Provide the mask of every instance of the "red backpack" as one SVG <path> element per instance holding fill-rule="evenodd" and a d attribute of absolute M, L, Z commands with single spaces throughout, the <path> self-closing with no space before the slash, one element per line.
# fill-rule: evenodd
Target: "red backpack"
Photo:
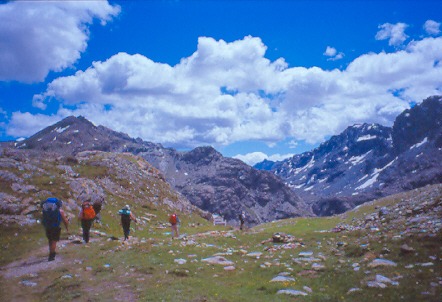
<path fill-rule="evenodd" d="M 178 215 L 174 214 L 170 216 L 169 221 L 171 224 L 176 224 L 177 222 L 177 216 Z"/>
<path fill-rule="evenodd" d="M 95 218 L 96 214 L 94 209 L 92 205 L 89 201 L 87 201 L 82 204 L 82 220 L 91 220 Z"/>

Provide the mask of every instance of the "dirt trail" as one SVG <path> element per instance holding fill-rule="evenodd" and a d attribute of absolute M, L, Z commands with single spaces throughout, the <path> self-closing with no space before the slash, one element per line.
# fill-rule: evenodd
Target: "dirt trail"
<path fill-rule="evenodd" d="M 8 279 L 13 278 L 20 277 L 26 275 L 36 274 L 42 271 L 52 269 L 57 266 L 58 263 L 62 262 L 63 257 L 58 254 L 54 261 L 48 262 L 48 247 L 44 246 L 33 252 L 33 254 L 25 259 L 20 259 L 0 268 L 0 275 Z M 60 240 L 58 245 L 67 245 L 71 240 Z"/>

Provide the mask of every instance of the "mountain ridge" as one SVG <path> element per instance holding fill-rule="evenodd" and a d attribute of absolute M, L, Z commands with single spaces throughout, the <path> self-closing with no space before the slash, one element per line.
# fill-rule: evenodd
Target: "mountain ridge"
<path fill-rule="evenodd" d="M 180 152 L 170 148 L 164 148 L 162 145 L 131 138 L 126 134 L 114 131 L 102 126 L 96 126 L 84 118 L 85 117 L 68 117 L 57 123 L 40 131 L 26 140 L 14 144 L 19 149 L 38 151 L 45 151 L 50 150 L 65 156 L 72 156 L 84 151 L 94 150 L 121 153 L 128 152 L 142 157 L 159 170 L 171 186 L 186 197 L 192 204 L 196 205 L 202 210 L 221 215 L 231 224 L 238 224 L 238 212 L 246 211 L 250 225 L 285 218 L 312 215 L 311 211 L 283 181 L 270 172 L 257 170 L 239 160 L 224 157 L 212 147 L 199 147 L 187 152 Z"/>
<path fill-rule="evenodd" d="M 423 186 L 442 182 L 442 96 L 433 96 L 425 100 L 420 104 L 401 113 L 396 119 L 392 127 L 387 127 L 376 124 L 359 124 L 348 127 L 341 134 L 333 136 L 314 150 L 302 153 L 280 162 L 273 163 L 269 162 L 259 163 L 254 167 L 267 169 L 282 178 L 291 187 L 295 190 L 300 197 L 311 205 L 315 215 L 330 215 L 341 213 L 366 201 Z"/>

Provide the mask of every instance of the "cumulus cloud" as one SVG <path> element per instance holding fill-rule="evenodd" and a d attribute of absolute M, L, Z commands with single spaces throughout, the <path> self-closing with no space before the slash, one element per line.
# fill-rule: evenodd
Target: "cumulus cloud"
<path fill-rule="evenodd" d="M 433 20 L 427 20 L 424 25 L 424 29 L 428 34 L 433 35 L 439 35 L 441 31 L 440 28 L 441 23 L 437 22 Z"/>
<path fill-rule="evenodd" d="M 104 24 L 119 13 L 120 9 L 118 6 L 112 6 L 106 1 L 54 1 L 47 2 L 35 1 L 14 1 L 0 5 L 0 39 L 2 43 L 0 49 L 0 81 L 17 81 L 29 83 L 43 81 L 50 71 L 58 72 L 73 65 L 80 57 L 81 53 L 85 51 L 89 35 L 87 25 L 92 23 L 95 18 Z"/>
<path fill-rule="evenodd" d="M 55 102 L 61 107 L 56 116 L 82 115 L 94 122 L 128 134 L 132 136 L 178 148 L 205 145 L 221 146 L 240 141 L 257 140 L 265 142 L 270 145 L 286 139 L 314 144 L 323 141 L 325 137 L 338 133 L 353 123 L 376 122 L 390 126 L 395 117 L 409 106 L 410 101 L 418 102 L 431 95 L 440 94 L 442 87 L 442 69 L 439 62 L 442 58 L 442 37 L 427 38 L 411 42 L 399 51 L 364 54 L 354 60 L 343 70 L 326 70 L 316 67 L 289 67 L 283 59 L 271 61 L 265 57 L 266 47 L 259 38 L 249 36 L 236 41 L 228 42 L 207 37 L 199 38 L 196 50 L 191 56 L 184 58 L 175 66 L 155 62 L 140 54 L 119 53 L 104 61 L 96 61 L 86 70 L 78 71 L 73 75 L 56 79 L 49 84 L 45 92 L 34 96 L 34 104 L 42 109 L 50 102 Z M 23 128 L 21 121 L 25 118 L 34 118 L 43 127 L 53 122 L 43 115 L 34 115 L 18 112 L 13 115 L 8 130 L 9 135 L 20 133 L 24 136 L 35 133 L 36 127 Z M 259 154 L 247 156 L 259 158 Z"/>
<path fill-rule="evenodd" d="M 30 133 L 35 134 L 37 131 L 57 122 L 65 116 L 59 114 L 50 116 L 43 114 L 32 114 L 28 112 L 13 112 L 11 120 L 8 126 L 8 130 L 7 134 L 16 137 L 28 137 Z"/>
<path fill-rule="evenodd" d="M 232 157 L 238 159 L 239 159 L 247 164 L 251 166 L 253 166 L 256 164 L 265 160 L 274 161 L 281 161 L 288 158 L 292 157 L 294 154 L 287 154 L 283 155 L 279 154 L 274 154 L 269 156 L 266 154 L 262 152 L 254 152 L 243 155 L 239 154 Z"/>
<path fill-rule="evenodd" d="M 328 45 L 323 55 L 329 57 L 327 60 L 331 60 L 333 61 L 342 59 L 344 56 L 345 55 L 341 52 L 338 53 L 336 49 L 336 48 L 329 46 Z"/>
<path fill-rule="evenodd" d="M 379 26 L 380 30 L 377 33 L 375 37 L 378 40 L 386 40 L 388 39 L 390 47 L 391 46 L 398 46 L 402 44 L 409 37 L 405 34 L 405 30 L 408 26 L 408 25 L 404 23 L 400 23 L 394 24 L 386 23 Z"/>

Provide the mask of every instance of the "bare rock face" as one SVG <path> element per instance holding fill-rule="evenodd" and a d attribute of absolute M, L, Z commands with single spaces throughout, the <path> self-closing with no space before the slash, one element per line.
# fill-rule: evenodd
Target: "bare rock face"
<path fill-rule="evenodd" d="M 94 125 L 83 117 L 69 117 L 51 126 L 46 128 L 26 140 L 15 144 L 15 148 L 37 152 L 44 152 L 48 150 L 66 157 L 66 161 L 75 163 L 85 152 L 96 150 L 114 153 L 131 153 L 140 156 L 160 171 L 159 175 L 194 205 L 203 210 L 223 216 L 228 222 L 236 224 L 238 220 L 238 215 L 241 210 L 247 212 L 247 223 L 251 225 L 283 218 L 312 215 L 311 211 L 283 181 L 269 172 L 257 170 L 238 160 L 224 157 L 212 147 L 200 147 L 188 152 L 181 152 L 139 139 L 133 139 L 125 134 L 116 132 L 104 127 Z M 71 170 L 69 165 L 58 165 L 64 172 L 74 178 L 76 172 Z M 70 187 L 78 191 L 77 184 L 73 181 Z M 93 187 L 94 183 L 89 183 L 88 187 Z"/>
<path fill-rule="evenodd" d="M 420 104 L 402 113 L 396 118 L 393 127 L 386 127 L 376 124 L 368 124 L 356 125 L 349 127 L 340 134 L 331 138 L 312 151 L 297 155 L 284 161 L 271 164 L 267 161 L 256 166 L 264 169 L 268 169 L 284 180 L 302 199 L 311 204 L 315 215 L 331 215 L 343 212 L 367 201 L 392 194 L 442 182 L 442 96 L 434 96 L 425 100 Z"/>

